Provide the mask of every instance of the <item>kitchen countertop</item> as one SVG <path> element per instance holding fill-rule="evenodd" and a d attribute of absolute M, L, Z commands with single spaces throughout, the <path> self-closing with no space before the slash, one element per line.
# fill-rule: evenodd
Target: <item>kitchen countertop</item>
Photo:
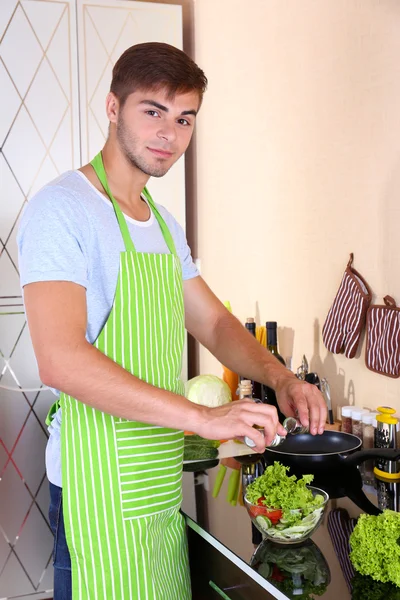
<path fill-rule="evenodd" d="M 252 543 L 251 522 L 244 507 L 238 504 L 234 507 L 227 502 L 226 495 L 229 476 L 229 468 L 222 488 L 217 498 L 212 498 L 212 490 L 218 469 L 218 465 L 196 479 L 205 485 L 197 486 L 198 518 L 193 520 L 188 518 L 188 525 L 204 537 L 235 563 L 267 591 L 265 598 L 297 598 L 304 600 L 319 598 L 326 600 L 362 600 L 366 598 L 400 600 L 400 589 L 390 584 L 382 584 L 355 573 L 348 556 L 348 540 L 357 518 L 362 512 L 377 513 L 378 500 L 377 489 L 390 501 L 387 507 L 399 509 L 400 483 L 385 484 L 375 479 L 371 471 L 361 479 L 359 472 L 355 467 L 316 476 L 312 485 L 322 488 L 331 496 L 322 523 L 310 540 L 294 546 L 272 544 L 265 540 L 258 546 Z M 287 558 L 293 557 L 293 553 L 287 554 L 289 549 L 301 555 L 310 557 L 320 568 L 321 578 L 326 580 L 311 595 L 303 593 L 299 578 L 286 576 L 282 582 L 282 572 L 274 566 L 276 561 L 286 563 Z M 301 588 L 290 594 L 287 590 L 292 589 L 293 583 Z"/>

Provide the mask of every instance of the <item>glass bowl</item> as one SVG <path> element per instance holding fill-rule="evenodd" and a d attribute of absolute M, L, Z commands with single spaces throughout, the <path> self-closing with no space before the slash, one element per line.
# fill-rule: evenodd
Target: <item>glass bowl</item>
<path fill-rule="evenodd" d="M 244 496 L 244 503 L 251 520 L 254 525 L 263 536 L 265 538 L 279 544 L 295 544 L 303 541 L 309 538 L 316 530 L 322 521 L 323 517 L 329 498 L 328 494 L 324 490 L 311 486 L 307 486 L 314 496 L 320 495 L 324 498 L 323 503 L 316 508 L 312 507 L 295 510 L 303 515 L 302 520 L 294 526 L 289 526 L 282 522 L 282 515 L 278 514 L 282 511 L 253 504 Z"/>

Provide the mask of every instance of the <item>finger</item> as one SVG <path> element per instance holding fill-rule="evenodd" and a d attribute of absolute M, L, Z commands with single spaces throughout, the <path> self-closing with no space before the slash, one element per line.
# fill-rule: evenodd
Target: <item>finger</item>
<path fill-rule="evenodd" d="M 327 407 L 323 397 L 319 390 L 315 386 L 311 386 L 311 389 L 307 387 L 306 391 L 308 396 L 308 402 L 310 414 L 310 429 L 311 433 L 315 433 L 322 434 L 324 430 L 327 416 Z"/>
<path fill-rule="evenodd" d="M 263 418 L 267 417 L 272 420 L 277 426 L 279 422 L 277 410 L 274 406 L 261 403 L 256 403 L 252 402 L 251 404 L 246 404 L 243 408 L 254 416 L 262 415 Z"/>
<path fill-rule="evenodd" d="M 287 431 L 279 422 L 277 428 L 276 432 L 281 436 L 284 437 L 286 437 L 287 433 Z"/>
<path fill-rule="evenodd" d="M 254 426 L 267 430 L 273 429 L 274 436 L 278 429 L 283 434 L 281 435 L 286 435 L 286 431 L 280 424 L 276 415 L 272 413 L 267 413 L 263 412 L 249 412 L 243 415 L 243 418 L 247 425 Z"/>
<path fill-rule="evenodd" d="M 287 431 L 279 424 L 277 430 L 272 427 L 270 427 L 264 428 L 264 435 L 265 443 L 266 447 L 271 446 L 274 441 L 277 434 L 284 438 L 287 434 Z"/>
<path fill-rule="evenodd" d="M 316 435 L 319 431 L 320 417 L 320 408 L 318 400 L 314 395 L 308 394 L 308 404 L 310 420 L 310 424 L 309 428 L 312 435 Z"/>
<path fill-rule="evenodd" d="M 296 413 L 298 414 L 293 414 L 293 416 L 296 416 L 302 425 L 311 429 L 309 410 L 309 405 L 308 407 L 307 399 L 304 393 L 303 387 L 302 385 L 301 389 L 296 390 L 296 393 L 292 396 L 294 401 L 294 405 L 296 408 Z"/>
<path fill-rule="evenodd" d="M 323 434 L 326 425 L 328 413 L 328 409 L 325 401 L 321 393 L 319 391 L 320 400 L 319 398 L 320 406 L 320 413 L 319 430 L 319 434 Z"/>
<path fill-rule="evenodd" d="M 262 430 L 261 431 L 253 427 L 244 426 L 243 429 L 244 437 L 252 440 L 255 445 L 250 447 L 260 454 L 264 453 L 266 445 L 265 440 L 264 434 Z"/>
<path fill-rule="evenodd" d="M 246 434 L 247 438 L 248 437 L 256 443 L 254 431 L 258 433 L 261 433 L 264 439 L 264 446 L 270 446 L 275 439 L 277 433 L 282 437 L 286 437 L 287 431 L 279 424 L 272 423 L 270 419 L 266 420 L 260 415 L 256 423 L 254 424 L 255 426 L 251 427 L 252 432 L 250 435 Z"/>

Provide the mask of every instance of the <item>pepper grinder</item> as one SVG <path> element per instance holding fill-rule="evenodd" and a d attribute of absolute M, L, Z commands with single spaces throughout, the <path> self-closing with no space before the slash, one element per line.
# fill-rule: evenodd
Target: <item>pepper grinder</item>
<path fill-rule="evenodd" d="M 303 426 L 295 417 L 289 417 L 284 420 L 282 425 L 287 432 L 287 434 L 295 435 L 303 433 L 307 433 L 309 431 L 308 427 Z M 275 437 L 269 445 L 268 443 L 268 447 L 271 448 L 278 446 L 283 443 L 287 436 L 282 436 L 276 433 Z M 254 447 L 255 445 L 254 441 L 246 436 L 244 439 L 245 443 L 250 447 Z M 261 428 L 257 427 L 257 429 L 264 430 Z"/>

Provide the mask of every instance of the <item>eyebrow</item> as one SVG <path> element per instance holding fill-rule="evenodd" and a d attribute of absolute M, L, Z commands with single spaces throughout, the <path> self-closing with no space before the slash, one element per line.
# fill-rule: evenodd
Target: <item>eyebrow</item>
<path fill-rule="evenodd" d="M 138 104 L 144 104 L 152 106 L 159 109 L 160 110 L 165 112 L 169 112 L 169 108 L 155 101 L 151 100 L 143 100 Z M 198 111 L 197 111 L 193 109 L 189 109 L 191 110 L 186 110 L 181 112 L 180 115 L 181 116 L 191 115 L 196 116 Z"/>

